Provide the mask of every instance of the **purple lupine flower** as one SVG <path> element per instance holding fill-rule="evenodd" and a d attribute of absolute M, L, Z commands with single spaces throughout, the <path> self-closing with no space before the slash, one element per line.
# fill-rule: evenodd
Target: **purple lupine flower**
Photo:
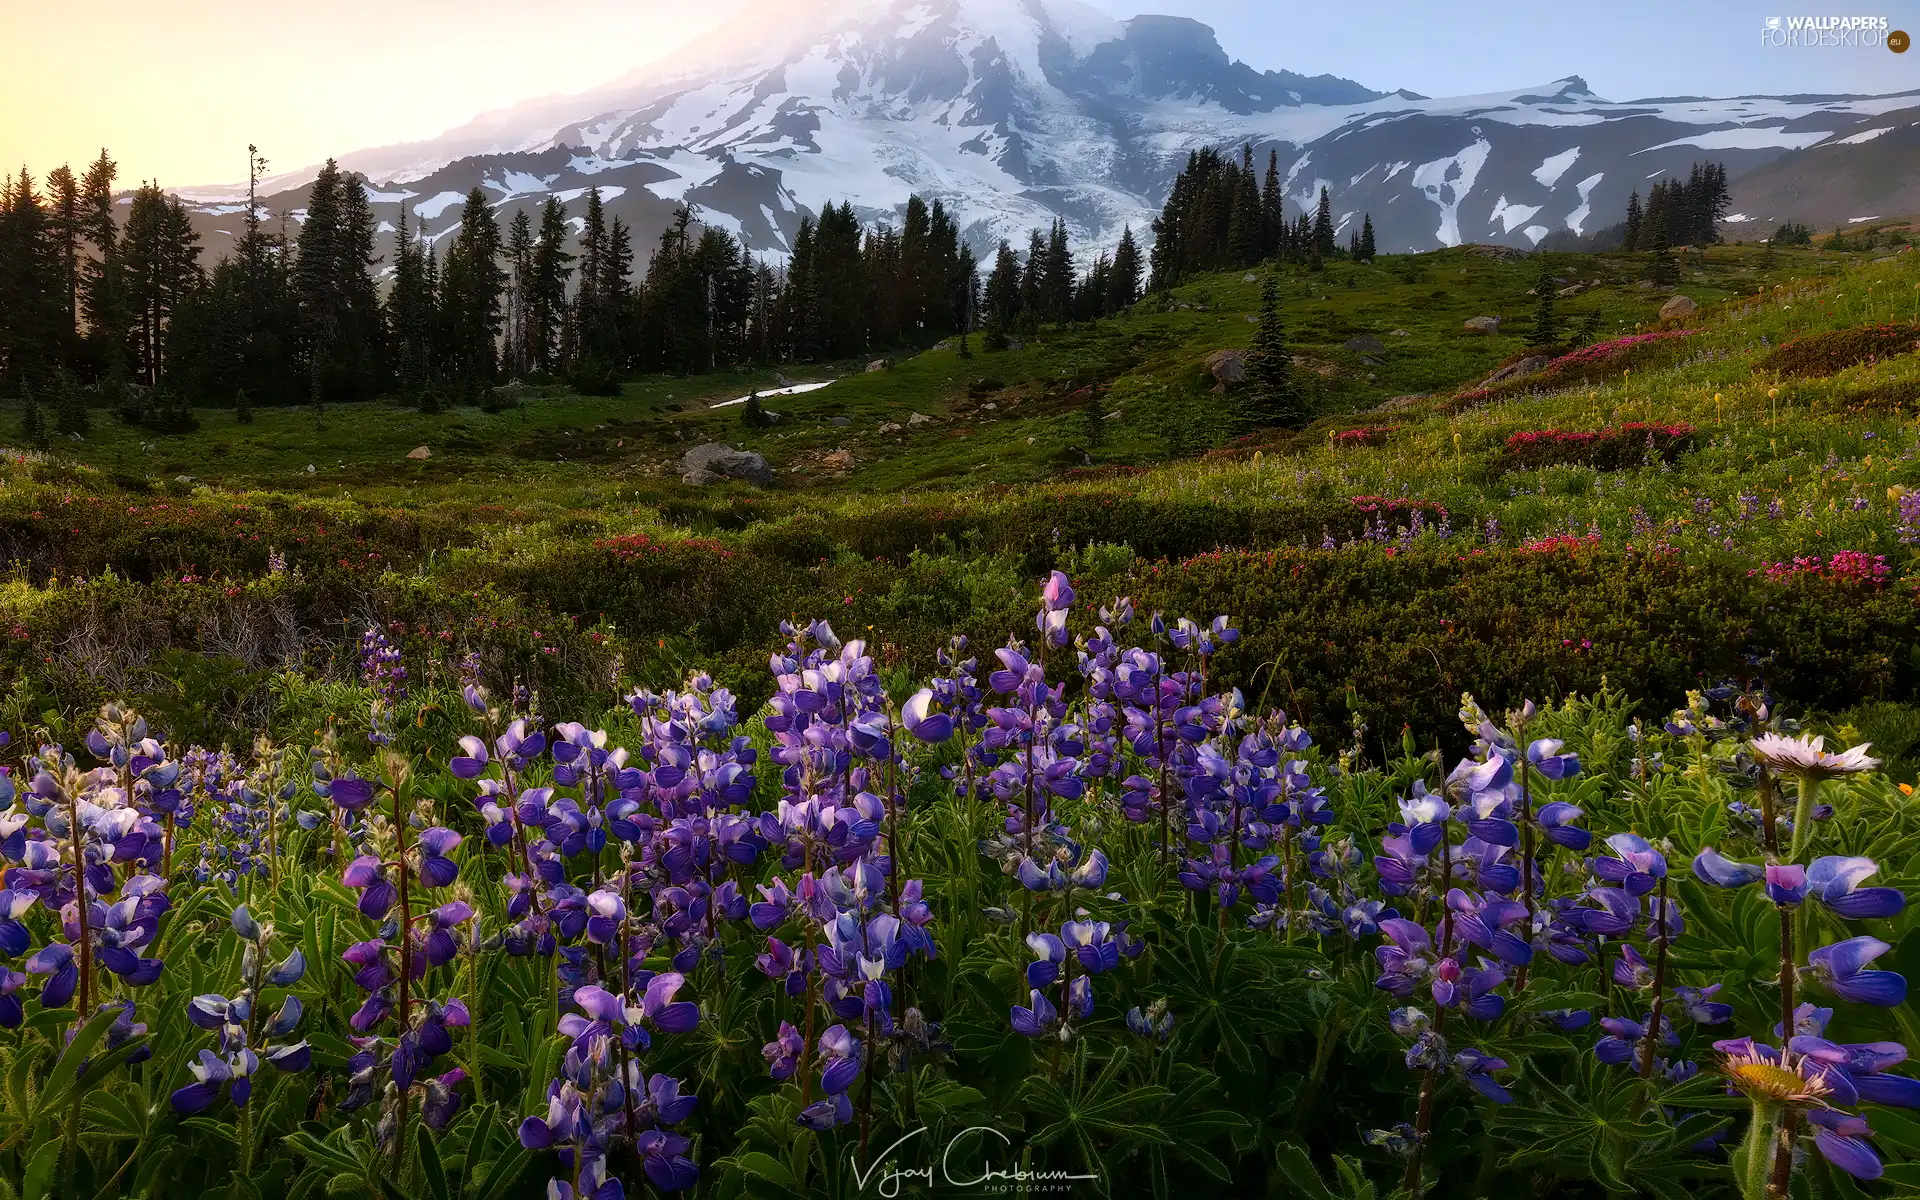
<path fill-rule="evenodd" d="M 1614 854 L 1597 857 L 1592 864 L 1595 874 L 1607 882 L 1620 885 L 1629 895 L 1640 896 L 1653 890 L 1658 880 L 1667 874 L 1665 857 L 1643 838 L 1631 833 L 1619 833 L 1607 838 L 1607 844 Z"/>
<path fill-rule="evenodd" d="M 1883 1007 L 1895 1007 L 1904 1001 L 1908 984 L 1902 975 L 1890 971 L 1866 969 L 1867 964 L 1893 948 L 1889 944 L 1869 936 L 1860 936 L 1813 950 L 1809 955 L 1808 973 L 1835 994 L 1849 1001 Z"/>

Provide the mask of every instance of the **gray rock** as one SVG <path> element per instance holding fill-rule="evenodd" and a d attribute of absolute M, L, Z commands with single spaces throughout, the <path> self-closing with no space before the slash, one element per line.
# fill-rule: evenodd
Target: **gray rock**
<path fill-rule="evenodd" d="M 723 444 L 707 443 L 688 451 L 681 459 L 683 481 L 696 484 L 715 483 L 727 478 L 744 480 L 759 486 L 768 486 L 772 481 L 773 475 L 764 457 L 757 453 L 738 450 Z M 694 479 L 697 475 L 714 477 Z"/>
<path fill-rule="evenodd" d="M 1210 375 L 1222 386 L 1231 386 L 1244 383 L 1248 377 L 1244 354 L 1237 350 L 1218 350 L 1208 355 L 1204 363 Z"/>
<path fill-rule="evenodd" d="M 1494 334 L 1498 332 L 1501 320 L 1498 316 L 1478 316 L 1463 322 L 1465 331 L 1478 334 Z"/>
<path fill-rule="evenodd" d="M 1483 387 L 1518 379 L 1529 377 L 1542 371 L 1551 361 L 1549 357 L 1542 355 L 1531 355 L 1500 369 L 1488 377 L 1481 385 Z"/>
<path fill-rule="evenodd" d="M 1698 304 L 1689 297 L 1682 295 L 1675 295 L 1662 306 L 1658 317 L 1663 320 L 1680 319 L 1691 315 L 1699 309 Z"/>
<path fill-rule="evenodd" d="M 1410 331 L 1403 329 L 1396 329 L 1390 332 L 1389 336 L 1400 337 L 1407 337 L 1411 336 Z"/>
<path fill-rule="evenodd" d="M 685 472 L 680 478 L 684 484 L 696 486 L 706 486 L 724 482 L 728 477 L 709 470 L 703 469 Z"/>
<path fill-rule="evenodd" d="M 844 416 L 837 416 L 833 418 L 831 423 L 836 427 L 846 427 L 851 425 L 851 418 Z"/>
<path fill-rule="evenodd" d="M 910 427 L 918 427 L 932 422 L 935 419 L 925 414 L 915 412 L 911 414 L 906 423 Z"/>
<path fill-rule="evenodd" d="M 885 358 L 871 361 L 864 370 L 869 373 L 880 372 L 886 370 L 888 363 Z"/>
<path fill-rule="evenodd" d="M 878 427 L 878 432 L 882 434 L 888 434 L 898 432 L 903 428 L 899 423 L 893 422 L 883 422 Z"/>
<path fill-rule="evenodd" d="M 1386 352 L 1386 345 L 1378 338 L 1370 334 L 1354 337 L 1343 344 L 1343 349 L 1362 354 L 1378 354 Z"/>

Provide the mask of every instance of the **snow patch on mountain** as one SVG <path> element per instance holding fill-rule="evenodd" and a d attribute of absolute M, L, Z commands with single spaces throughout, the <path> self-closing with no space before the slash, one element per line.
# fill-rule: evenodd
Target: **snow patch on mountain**
<path fill-rule="evenodd" d="M 1695 133 L 1647 147 L 1634 153 L 1643 154 L 1658 150 L 1683 146 L 1706 150 L 1742 149 L 1746 150 L 1776 148 L 1797 149 L 1816 144 L 1830 136 L 1830 131 L 1816 130 L 1790 131 L 1784 126 L 1769 127 L 1741 127 Z"/>
<path fill-rule="evenodd" d="M 1591 214 L 1591 203 L 1590 199 L 1593 189 L 1604 179 L 1604 173 L 1596 173 L 1580 181 L 1576 186 L 1580 202 L 1579 206 L 1570 213 L 1566 219 L 1566 227 L 1575 234 L 1582 234 L 1585 222 Z"/>
<path fill-rule="evenodd" d="M 1854 145 L 1863 144 L 1892 131 L 1894 126 L 1884 126 L 1867 130 L 1863 132 L 1839 139 L 1837 144 L 1846 145 Z"/>
<path fill-rule="evenodd" d="M 417 217 L 427 221 L 436 220 L 451 207 L 464 201 L 466 195 L 457 191 L 443 191 L 413 206 L 413 211 Z"/>
<path fill-rule="evenodd" d="M 1445 246 L 1458 246 L 1461 242 L 1458 212 L 1460 204 L 1471 190 L 1492 149 L 1491 141 L 1481 138 L 1454 154 L 1421 164 L 1413 173 L 1412 184 L 1440 209 L 1440 220 L 1435 236 Z"/>
<path fill-rule="evenodd" d="M 1552 188 L 1563 174 L 1570 168 L 1580 155 L 1580 148 L 1576 146 L 1548 157 L 1532 173 L 1532 177 L 1544 187 Z"/>
<path fill-rule="evenodd" d="M 1489 220 L 1500 222 L 1503 233 L 1510 234 L 1524 222 L 1528 221 L 1545 206 L 1510 204 L 1503 193 L 1495 203 L 1490 214 Z"/>

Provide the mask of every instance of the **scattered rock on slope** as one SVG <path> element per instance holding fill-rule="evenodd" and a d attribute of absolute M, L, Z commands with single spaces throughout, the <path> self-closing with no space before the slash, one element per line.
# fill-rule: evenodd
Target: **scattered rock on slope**
<path fill-rule="evenodd" d="M 1239 350 L 1218 350 L 1208 355 L 1205 361 L 1206 368 L 1215 381 L 1223 387 L 1237 385 L 1245 382 L 1248 376 L 1244 356 Z"/>
<path fill-rule="evenodd" d="M 1684 318 L 1696 312 L 1699 306 L 1695 301 L 1685 295 L 1675 295 L 1662 306 L 1659 316 L 1661 320 L 1671 320 Z"/>
<path fill-rule="evenodd" d="M 744 480 L 757 486 L 766 486 L 772 483 L 773 475 L 764 457 L 757 453 L 738 450 L 723 444 L 707 443 L 696 447 L 686 453 L 681 460 L 683 482 L 696 485 L 716 483 L 728 478 Z"/>

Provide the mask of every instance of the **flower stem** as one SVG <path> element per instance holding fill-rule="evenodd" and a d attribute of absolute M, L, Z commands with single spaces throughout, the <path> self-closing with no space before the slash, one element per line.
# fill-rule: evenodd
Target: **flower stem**
<path fill-rule="evenodd" d="M 411 1000 L 411 908 L 406 833 L 408 828 L 405 809 L 404 780 L 396 779 L 391 790 L 397 847 L 396 861 L 398 902 L 400 909 L 399 936 L 398 1022 L 397 1053 L 399 1041 L 407 1036 L 410 1030 Z M 396 1172 L 403 1166 L 408 1136 L 407 1116 L 410 1088 L 401 1088 L 397 1097 L 394 1154 Z"/>
<path fill-rule="evenodd" d="M 1810 841 L 1813 822 L 1813 799 L 1819 789 L 1819 780 L 1807 775 L 1800 775 L 1797 780 L 1797 801 L 1794 820 L 1794 828 L 1789 861 L 1797 862 Z"/>
<path fill-rule="evenodd" d="M 1664 1000 L 1669 938 L 1667 930 L 1670 923 L 1667 876 L 1663 874 L 1659 880 L 1658 911 L 1655 916 L 1654 929 L 1658 939 L 1651 1014 L 1643 1048 L 1639 1074 L 1643 1080 L 1651 1080 L 1656 1051 L 1659 1040 Z"/>
<path fill-rule="evenodd" d="M 1739 1179 L 1741 1200 L 1767 1200 L 1771 1158 L 1778 1115 L 1773 1107 L 1756 1102 L 1742 1145 L 1742 1167 Z"/>
<path fill-rule="evenodd" d="M 1761 803 L 1763 828 L 1762 833 L 1763 843 L 1769 855 L 1777 856 L 1779 849 L 1775 813 L 1775 801 L 1774 780 L 1764 764 L 1759 767 L 1756 789 Z"/>

